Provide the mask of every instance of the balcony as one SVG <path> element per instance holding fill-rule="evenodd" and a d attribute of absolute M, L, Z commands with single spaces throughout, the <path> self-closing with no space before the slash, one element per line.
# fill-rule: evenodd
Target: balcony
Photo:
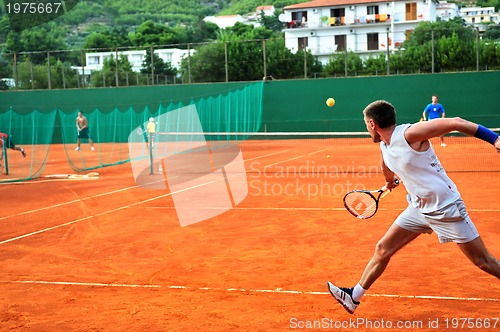
<path fill-rule="evenodd" d="M 369 14 L 371 15 L 367 15 L 357 16 L 355 18 L 355 24 L 365 24 L 384 23 L 391 20 L 391 15 L 389 14 Z"/>
<path fill-rule="evenodd" d="M 306 28 L 319 28 L 352 25 L 376 24 L 381 23 L 386 23 L 390 22 L 391 18 L 391 14 L 374 14 L 372 15 L 354 16 L 350 16 L 330 17 L 324 16 L 321 21 L 308 21 L 310 22 L 292 21 L 287 23 L 287 29 Z"/>

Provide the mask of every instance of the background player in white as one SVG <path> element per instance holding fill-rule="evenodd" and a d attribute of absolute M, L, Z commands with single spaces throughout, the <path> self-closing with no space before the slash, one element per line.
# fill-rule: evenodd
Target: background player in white
<path fill-rule="evenodd" d="M 408 207 L 402 212 L 377 244 L 373 256 L 366 266 L 358 284 L 351 288 L 340 288 L 328 282 L 328 289 L 337 301 L 351 314 L 356 309 L 362 296 L 383 273 L 392 256 L 400 249 L 423 233 L 437 233 L 440 243 L 453 242 L 457 243 L 462 252 L 479 268 L 500 279 L 500 262 L 488 252 L 474 225 L 468 215 L 460 194 L 455 185 L 447 175 L 435 153 L 429 139 L 455 130 L 468 135 L 474 136 L 490 143 L 500 152 L 500 142 L 499 135 L 480 125 L 458 118 L 446 118 L 412 124 L 396 125 L 396 113 L 394 107 L 386 101 L 377 101 L 368 105 L 363 112 L 366 126 L 373 141 L 380 144 L 383 159 L 382 168 L 387 188 L 392 189 L 397 187 L 395 173 L 401 179 L 408 192 Z"/>

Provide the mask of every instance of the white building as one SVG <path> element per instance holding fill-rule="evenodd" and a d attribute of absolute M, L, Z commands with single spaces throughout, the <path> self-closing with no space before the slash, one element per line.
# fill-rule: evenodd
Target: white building
<path fill-rule="evenodd" d="M 244 23 L 247 21 L 240 15 L 226 15 L 224 16 L 208 16 L 203 19 L 204 21 L 213 23 L 217 25 L 220 29 L 223 29 L 234 26 L 237 22 Z"/>
<path fill-rule="evenodd" d="M 275 12 L 275 7 L 272 5 L 264 5 L 262 6 L 258 6 L 256 9 L 256 13 L 259 17 L 262 11 L 265 16 L 273 16 Z"/>
<path fill-rule="evenodd" d="M 437 0 L 421 0 L 409 1 L 397 0 L 393 1 L 367 0 L 315 0 L 307 2 L 284 7 L 284 13 L 281 19 L 288 24 L 284 30 L 286 47 L 293 51 L 306 48 L 324 64 L 328 62 L 331 55 L 335 52 L 347 50 L 358 53 L 362 57 L 377 56 L 382 52 L 390 51 L 396 49 L 408 38 L 415 27 L 422 21 L 436 21 L 436 14 Z"/>
<path fill-rule="evenodd" d="M 500 24 L 500 14 L 495 12 L 495 7 L 468 7 L 466 8 L 460 8 L 460 16 L 465 20 L 467 24 L 478 28 L 481 31 L 485 31 L 488 24 Z"/>
<path fill-rule="evenodd" d="M 128 51 L 106 52 L 94 52 L 86 54 L 86 64 L 85 69 L 86 71 L 101 70 L 105 59 L 126 56 L 131 65 L 134 72 L 140 72 L 144 60 L 146 56 L 146 50 L 132 50 Z M 173 68 L 180 68 L 182 59 L 188 55 L 188 50 L 173 48 L 171 49 L 158 49 L 154 50 L 154 53 L 165 62 L 169 62 Z M 190 53 L 194 53 L 192 49 Z"/>
<path fill-rule="evenodd" d="M 438 3 L 436 10 L 437 16 L 438 17 L 442 19 L 440 20 L 447 21 L 456 17 L 460 16 L 460 11 L 458 6 L 456 3 L 452 3 L 445 1 L 439 1 L 439 5 Z"/>

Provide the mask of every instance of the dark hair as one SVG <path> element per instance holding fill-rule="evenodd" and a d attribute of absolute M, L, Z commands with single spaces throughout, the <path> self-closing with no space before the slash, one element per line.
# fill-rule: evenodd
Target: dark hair
<path fill-rule="evenodd" d="M 439 98 L 437 94 L 433 94 L 432 96 L 438 98 Z"/>
<path fill-rule="evenodd" d="M 371 118 L 380 128 L 387 128 L 391 126 L 396 124 L 396 112 L 394 106 L 388 102 L 384 100 L 379 100 L 371 103 L 365 108 L 363 112 L 367 118 Z"/>

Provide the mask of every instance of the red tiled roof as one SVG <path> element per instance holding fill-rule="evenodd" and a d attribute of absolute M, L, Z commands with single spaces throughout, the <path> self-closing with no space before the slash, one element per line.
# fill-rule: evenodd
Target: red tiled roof
<path fill-rule="evenodd" d="M 338 6 L 358 4 L 367 3 L 373 3 L 384 2 L 380 0 L 314 0 L 284 7 L 284 9 L 288 10 L 293 9 L 312 8 L 323 7 Z M 388 2 L 393 2 L 392 0 Z"/>

